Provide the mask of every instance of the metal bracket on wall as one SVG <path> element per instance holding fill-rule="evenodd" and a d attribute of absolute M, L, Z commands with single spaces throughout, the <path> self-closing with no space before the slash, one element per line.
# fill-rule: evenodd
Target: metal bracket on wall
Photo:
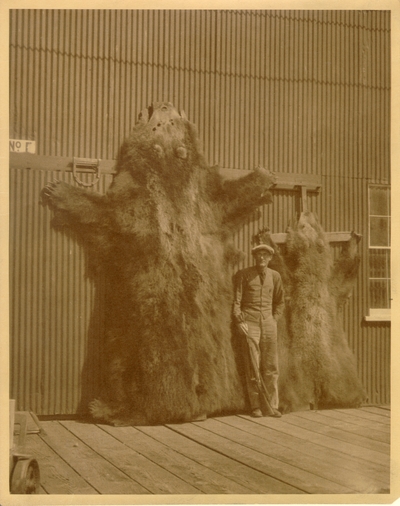
<path fill-rule="evenodd" d="M 91 187 L 98 183 L 100 178 L 100 172 L 99 168 L 100 164 L 100 159 L 81 158 L 73 157 L 73 166 L 72 171 L 75 182 L 81 186 L 87 187 Z M 77 174 L 77 169 L 92 169 L 94 172 L 94 178 L 91 183 L 86 183 L 80 180 Z"/>

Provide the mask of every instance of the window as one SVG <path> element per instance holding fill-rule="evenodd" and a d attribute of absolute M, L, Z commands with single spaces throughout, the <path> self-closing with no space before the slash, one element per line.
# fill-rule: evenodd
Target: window
<path fill-rule="evenodd" d="M 390 186 L 374 185 L 369 186 L 369 299 L 370 313 L 366 320 L 390 320 L 390 292 L 391 288 L 390 273 L 391 238 L 390 219 Z"/>

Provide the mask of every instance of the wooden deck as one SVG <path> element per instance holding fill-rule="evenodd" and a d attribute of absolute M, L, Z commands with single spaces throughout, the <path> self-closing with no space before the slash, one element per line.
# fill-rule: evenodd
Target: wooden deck
<path fill-rule="evenodd" d="M 135 427 L 115 427 L 71 421 L 41 421 L 42 433 L 28 435 L 26 451 L 37 458 L 40 466 L 42 493 L 47 494 L 355 494 L 359 493 L 388 494 L 390 486 L 390 411 L 382 407 L 365 407 L 357 409 L 314 411 L 287 414 L 280 419 L 266 418 L 255 419 L 244 415 L 214 418 L 199 422 L 159 426 Z"/>

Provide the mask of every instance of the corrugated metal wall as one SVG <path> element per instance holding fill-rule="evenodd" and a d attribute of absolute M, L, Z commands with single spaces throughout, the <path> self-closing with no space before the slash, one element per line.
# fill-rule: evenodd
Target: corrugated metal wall
<path fill-rule="evenodd" d="M 210 163 L 233 168 L 251 168 L 260 163 L 284 172 L 343 174 L 356 171 L 358 175 L 373 177 L 387 173 L 389 130 L 388 107 L 390 78 L 389 51 L 389 14 L 384 11 L 90 11 L 17 10 L 11 12 L 11 97 L 10 138 L 36 139 L 39 154 L 114 158 L 122 139 L 134 123 L 140 110 L 155 100 L 168 100 L 184 111 L 199 128 Z M 369 122 L 371 113 L 377 121 Z"/>
<path fill-rule="evenodd" d="M 39 204 L 41 189 L 50 181 L 56 178 L 73 184 L 72 174 L 59 172 L 17 169 L 12 169 L 10 176 L 10 226 L 10 345 L 11 397 L 17 400 L 18 409 L 31 410 L 39 414 L 74 413 L 81 403 L 92 399 L 101 380 L 101 346 L 103 330 L 103 317 L 102 286 L 95 287 L 88 277 L 84 255 L 72 237 L 52 230 L 50 212 Z M 111 176 L 102 176 L 98 190 L 104 193 L 111 180 Z M 85 183 L 91 180 L 91 175 L 79 175 Z"/>
<path fill-rule="evenodd" d="M 386 11 L 135 11 L 11 10 L 10 19 L 10 138 L 36 140 L 38 155 L 115 158 L 120 143 L 135 122 L 140 110 L 155 100 L 168 100 L 184 111 L 198 127 L 209 163 L 231 168 L 251 169 L 259 164 L 278 172 L 294 172 L 321 175 L 323 182 L 322 193 L 308 195 L 308 207 L 318 214 L 326 231 L 356 230 L 363 234 L 363 262 L 354 296 L 345 311 L 345 325 L 371 402 L 389 403 L 390 327 L 385 323 L 363 323 L 368 310 L 367 215 L 367 183 L 390 183 L 390 13 Z M 12 395 L 19 401 L 19 409 L 30 406 L 38 413 L 72 413 L 76 409 L 80 393 L 79 373 L 84 361 L 93 302 L 93 287 L 82 279 L 83 260 L 73 245 L 49 230 L 49 211 L 37 208 L 38 192 L 45 176 L 18 170 L 13 176 L 11 225 L 12 291 Z M 269 226 L 273 232 L 283 232 L 299 207 L 294 192 L 276 191 L 273 204 L 264 208 L 260 220 L 250 220 L 236 239 L 237 245 L 248 253 L 251 234 L 261 226 Z M 38 296 L 39 288 L 46 300 L 57 300 L 58 310 Z"/>

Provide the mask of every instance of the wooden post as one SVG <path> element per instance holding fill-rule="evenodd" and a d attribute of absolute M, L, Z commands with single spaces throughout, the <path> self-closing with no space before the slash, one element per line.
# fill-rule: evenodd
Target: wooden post
<path fill-rule="evenodd" d="M 308 210 L 307 201 L 307 187 L 302 185 L 300 188 L 301 192 L 301 212 L 305 212 Z"/>
<path fill-rule="evenodd" d="M 15 410 L 15 400 L 10 398 L 9 403 L 9 424 L 10 422 L 9 431 L 9 444 L 10 452 L 12 452 L 14 447 L 14 430 Z"/>

